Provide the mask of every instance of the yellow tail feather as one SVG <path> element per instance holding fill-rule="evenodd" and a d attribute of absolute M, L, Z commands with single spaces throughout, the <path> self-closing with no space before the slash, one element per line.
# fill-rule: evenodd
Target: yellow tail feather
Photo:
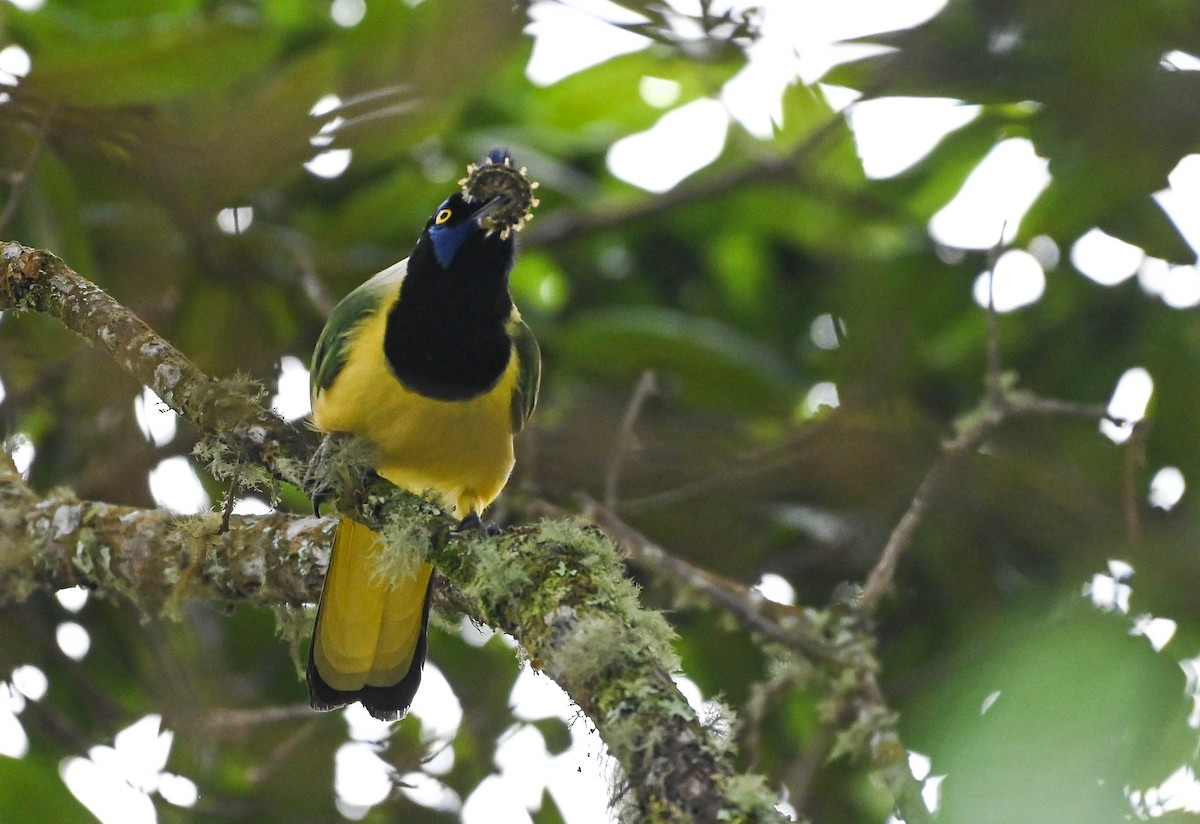
<path fill-rule="evenodd" d="M 405 711 L 416 688 L 425 653 L 425 630 L 432 566 L 424 563 L 413 578 L 398 580 L 381 578 L 377 573 L 377 554 L 384 544 L 369 528 L 349 519 L 340 520 L 321 597 L 310 656 L 309 678 L 314 706 L 329 708 L 360 700 L 375 714 L 384 713 L 393 718 Z M 390 696 L 386 692 L 406 681 L 410 682 Z"/>

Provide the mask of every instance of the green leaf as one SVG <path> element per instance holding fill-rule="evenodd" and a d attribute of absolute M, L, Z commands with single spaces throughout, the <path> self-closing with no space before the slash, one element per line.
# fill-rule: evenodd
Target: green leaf
<path fill-rule="evenodd" d="M 145 154 L 138 166 L 152 174 L 149 184 L 165 185 L 163 195 L 209 225 L 221 207 L 244 204 L 257 188 L 305 176 L 302 164 L 319 151 L 308 140 L 322 125 L 309 114 L 314 103 L 335 85 L 337 53 L 331 49 L 316 50 L 261 74 L 251 88 L 235 94 L 207 97 L 186 108 L 163 111 L 146 128 L 141 148 Z"/>
<path fill-rule="evenodd" d="M 272 30 L 255 28 L 217 20 L 205 22 L 192 21 L 177 28 L 149 28 L 130 34 L 125 27 L 111 34 L 120 41 L 106 39 L 75 43 L 69 48 L 52 48 L 45 44 L 33 55 L 33 67 L 21 90 L 36 98 L 81 105 L 111 107 L 160 103 L 217 91 L 270 65 L 281 45 L 281 38 Z"/>
<path fill-rule="evenodd" d="M 530 95 L 531 115 L 536 122 L 548 129 L 574 132 L 578 141 L 581 125 L 588 140 L 610 142 L 625 134 L 650 128 L 666 111 L 651 105 L 643 99 L 640 89 L 644 77 L 658 78 L 679 84 L 679 96 L 668 108 L 685 104 L 698 98 L 718 93 L 723 83 L 730 78 L 741 64 L 730 62 L 699 64 L 676 56 L 666 57 L 655 48 L 613 58 L 595 67 L 577 73 Z M 604 101 L 605 105 L 599 108 L 596 101 Z"/>
<path fill-rule="evenodd" d="M 567 725 L 560 718 L 544 718 L 530 723 L 542 734 L 548 753 L 553 756 L 563 753 L 571 744 L 571 734 Z"/>
<path fill-rule="evenodd" d="M 555 348 L 584 372 L 626 382 L 647 368 L 659 370 L 665 379 L 678 381 L 684 396 L 696 404 L 727 410 L 758 413 L 781 413 L 791 408 L 800 382 L 777 352 L 717 321 L 692 317 L 671 308 L 638 307 L 595 311 L 581 317 L 562 331 Z"/>
<path fill-rule="evenodd" d="M 917 220 L 927 222 L 958 193 L 970 174 L 993 147 L 1011 131 L 1008 118 L 989 107 L 979 117 L 943 138 L 931 152 L 911 167 L 895 177 L 873 183 L 873 189 Z"/>
<path fill-rule="evenodd" d="M 446 120 L 458 111 L 468 94 L 496 95 L 500 92 L 491 85 L 497 66 L 520 39 L 524 18 L 506 5 L 483 0 L 460 0 L 450 15 L 442 4 L 427 2 L 411 9 L 407 3 L 368 3 L 366 16 L 360 24 L 343 34 L 340 94 L 348 101 L 362 97 L 360 102 L 349 106 L 339 137 L 371 156 L 394 157 L 399 148 L 413 145 L 446 129 Z"/>
<path fill-rule="evenodd" d="M 1182 672 L 1170 655 L 1155 653 L 1145 638 L 1131 637 L 1126 616 L 1100 613 L 1075 595 L 1065 614 L 1047 619 L 1011 611 L 1000 626 L 975 625 L 969 650 L 960 650 L 919 698 L 920 708 L 907 715 L 908 744 L 931 756 L 933 773 L 948 775 L 942 798 L 942 817 L 981 824 L 1021 821 L 1119 821 L 1131 810 L 1123 789 L 1152 787 L 1190 759 L 1192 746 L 1187 721 L 1190 701 L 1185 696 Z"/>
<path fill-rule="evenodd" d="M 0 755 L 0 797 L 2 801 L 5 821 L 45 821 L 60 824 L 93 824 L 95 817 L 77 801 L 58 776 L 56 770 L 50 769 L 43 758 L 30 754 L 17 760 Z"/>

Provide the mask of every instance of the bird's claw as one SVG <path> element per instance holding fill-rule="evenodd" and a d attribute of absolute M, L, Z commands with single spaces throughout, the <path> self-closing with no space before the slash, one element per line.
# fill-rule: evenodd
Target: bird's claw
<path fill-rule="evenodd" d="M 462 519 L 454 531 L 460 534 L 468 532 L 477 532 L 485 536 L 492 537 L 502 534 L 504 529 L 494 522 L 482 520 L 477 513 L 472 512 Z"/>
<path fill-rule="evenodd" d="M 312 501 L 314 516 L 319 517 L 321 504 L 330 500 L 333 496 L 334 488 L 330 481 L 329 464 L 333 454 L 341 445 L 346 436 L 332 432 L 324 437 L 307 466 L 303 480 L 303 488 Z"/>

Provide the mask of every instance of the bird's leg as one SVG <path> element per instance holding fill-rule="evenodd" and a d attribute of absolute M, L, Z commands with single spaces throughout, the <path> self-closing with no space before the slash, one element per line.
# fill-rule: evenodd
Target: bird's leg
<path fill-rule="evenodd" d="M 496 536 L 503 533 L 504 529 L 494 522 L 482 520 L 478 513 L 472 512 L 461 520 L 455 531 L 459 533 L 465 533 L 469 531 L 478 532 L 486 536 Z"/>
<path fill-rule="evenodd" d="M 354 450 L 354 445 L 361 442 L 351 434 L 335 432 L 327 434 L 314 454 L 306 470 L 303 482 L 305 490 L 313 502 L 314 514 L 319 516 L 321 504 L 351 489 L 361 489 L 373 474 L 365 469 L 364 455 Z"/>
<path fill-rule="evenodd" d="M 309 496 L 312 502 L 314 516 L 319 517 L 321 504 L 330 498 L 331 487 L 324 469 L 328 462 L 331 438 L 327 435 L 314 453 L 306 469 L 303 481 L 303 489 Z"/>

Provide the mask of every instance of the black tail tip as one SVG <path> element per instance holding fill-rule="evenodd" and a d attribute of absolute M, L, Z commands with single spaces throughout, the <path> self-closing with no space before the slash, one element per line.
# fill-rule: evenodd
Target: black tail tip
<path fill-rule="evenodd" d="M 371 716 L 381 721 L 392 722 L 400 720 L 407 716 L 408 708 L 401 710 L 390 707 L 381 707 L 367 701 L 360 701 Z M 324 712 L 336 710 L 355 703 L 356 699 L 352 699 L 343 703 L 335 702 L 329 703 L 310 696 L 310 705 L 315 711 Z"/>
<path fill-rule="evenodd" d="M 400 720 L 407 715 L 420 680 L 421 668 L 416 666 L 401 682 L 391 687 L 365 687 L 359 690 L 345 691 L 331 687 L 320 675 L 314 663 L 310 662 L 307 674 L 310 705 L 316 711 L 333 711 L 357 702 L 361 703 L 372 717 L 387 722 Z"/>

